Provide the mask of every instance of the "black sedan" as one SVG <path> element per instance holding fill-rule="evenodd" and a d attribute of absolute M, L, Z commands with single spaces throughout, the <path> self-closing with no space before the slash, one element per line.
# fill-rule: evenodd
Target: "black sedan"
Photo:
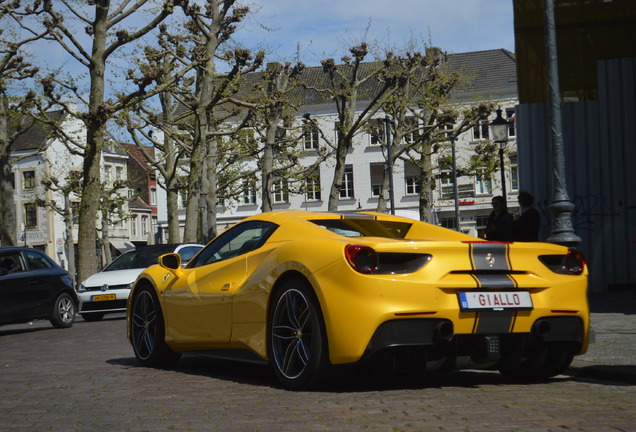
<path fill-rule="evenodd" d="M 0 247 L 0 325 L 27 322 L 38 319 L 48 319 L 55 328 L 68 328 L 74 323 L 78 301 L 73 288 L 72 279 L 68 273 L 43 252 L 38 250 L 24 247 Z"/>

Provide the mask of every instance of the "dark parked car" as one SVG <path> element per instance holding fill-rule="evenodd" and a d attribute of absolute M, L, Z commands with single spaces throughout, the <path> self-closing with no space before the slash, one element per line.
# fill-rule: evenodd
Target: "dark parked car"
<path fill-rule="evenodd" d="M 72 278 L 68 273 L 43 252 L 38 250 L 24 247 L 0 247 L 0 325 L 27 322 L 38 319 L 48 319 L 55 328 L 68 328 L 73 324 L 77 309 L 78 301 L 73 288 Z"/>

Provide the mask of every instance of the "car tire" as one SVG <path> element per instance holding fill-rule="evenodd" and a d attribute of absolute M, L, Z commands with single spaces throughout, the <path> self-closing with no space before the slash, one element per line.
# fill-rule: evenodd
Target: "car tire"
<path fill-rule="evenodd" d="M 317 299 L 313 290 L 307 281 L 299 277 L 295 277 L 285 281 L 274 293 L 271 299 L 268 320 L 268 353 L 272 366 L 279 381 L 287 388 L 293 390 L 312 387 L 319 383 L 326 383 L 334 369 L 329 360 L 327 338 L 321 310 Z"/>
<path fill-rule="evenodd" d="M 175 353 L 169 348 L 165 342 L 165 328 L 164 321 L 160 305 L 157 297 L 153 289 L 149 287 L 143 287 L 135 293 L 132 304 L 131 323 L 131 340 L 135 356 L 142 365 L 154 367 L 164 367 L 172 365 L 181 357 L 181 353 Z"/>
<path fill-rule="evenodd" d="M 76 305 L 72 297 L 67 293 L 62 293 L 57 298 L 54 303 L 52 312 L 50 317 L 50 321 L 53 326 L 57 328 L 70 328 L 74 322 L 76 314 Z"/>
<path fill-rule="evenodd" d="M 86 313 L 84 314 L 80 314 L 84 321 L 91 322 L 100 321 L 104 318 L 104 313 Z"/>
<path fill-rule="evenodd" d="M 499 370 L 504 377 L 517 381 L 543 381 L 563 373 L 569 368 L 574 356 L 574 351 L 572 347 L 567 344 L 559 343 L 552 343 L 544 346 L 542 352 L 534 354 L 542 360 L 537 363 L 536 359 L 532 359 L 525 363 L 522 363 L 519 368 Z"/>

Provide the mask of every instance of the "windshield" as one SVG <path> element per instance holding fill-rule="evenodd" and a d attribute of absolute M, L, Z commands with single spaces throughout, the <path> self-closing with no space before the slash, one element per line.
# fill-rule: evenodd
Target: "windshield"
<path fill-rule="evenodd" d="M 101 271 L 111 271 L 132 269 L 141 268 L 145 268 L 158 263 L 158 257 L 164 254 L 169 253 L 174 251 L 174 247 L 168 248 L 157 248 L 141 249 L 125 253 L 117 258 L 112 263 Z"/>

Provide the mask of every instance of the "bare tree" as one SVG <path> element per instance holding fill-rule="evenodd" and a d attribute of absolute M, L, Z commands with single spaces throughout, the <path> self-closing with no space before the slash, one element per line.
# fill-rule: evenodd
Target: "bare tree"
<path fill-rule="evenodd" d="M 471 75 L 460 68 L 451 68 L 447 62 L 447 57 L 439 48 L 427 47 L 424 55 L 417 52 L 409 53 L 403 56 L 387 56 L 385 72 L 381 78 L 392 85 L 394 90 L 383 106 L 387 118 L 373 124 L 376 133 L 384 147 L 386 157 L 390 152 L 391 160 L 387 157 L 387 166 L 397 159 L 402 159 L 418 169 L 417 188 L 419 195 L 420 220 L 430 221 L 431 196 L 435 183 L 433 156 L 439 152 L 443 144 L 448 142 L 450 133 L 457 136 L 471 129 L 490 114 L 493 108 L 492 104 L 481 102 L 458 104 L 452 104 L 453 99 L 470 87 Z M 485 146 L 476 157 L 471 159 L 472 165 L 460 168 L 462 173 L 474 172 L 477 166 L 487 160 L 492 161 L 492 155 Z M 382 190 L 378 203 L 378 211 L 385 211 L 389 186 L 388 169 L 383 177 Z M 387 142 L 386 136 L 392 138 Z M 383 130 L 388 125 L 388 131 Z"/>
<path fill-rule="evenodd" d="M 186 217 L 184 231 L 184 241 L 196 241 L 198 224 L 200 219 L 206 226 L 201 229 L 207 232 L 206 238 L 212 238 L 216 233 L 216 207 L 218 202 L 217 171 L 216 167 L 219 162 L 218 143 L 220 137 L 231 133 L 220 126 L 235 114 L 230 112 L 221 113 L 220 107 L 229 101 L 230 96 L 236 92 L 235 84 L 240 76 L 255 70 L 261 65 L 264 55 L 261 51 L 254 55 L 251 51 L 238 47 L 220 53 L 220 48 L 229 41 L 237 26 L 249 12 L 248 8 L 235 6 L 236 0 L 206 0 L 204 7 L 194 5 L 183 9 L 190 21 L 186 26 L 192 33 L 194 45 L 191 54 L 196 66 L 195 95 L 182 101 L 193 125 L 193 139 L 189 150 L 190 164 L 187 188 Z M 217 71 L 216 58 L 230 65 L 230 71 L 223 73 Z M 199 212 L 205 212 L 205 218 L 198 218 Z"/>
<path fill-rule="evenodd" d="M 73 230 L 73 225 L 75 217 L 71 203 L 71 196 L 79 196 L 81 177 L 77 171 L 70 170 L 66 180 L 60 181 L 56 176 L 50 176 L 42 180 L 43 185 L 48 189 L 54 192 L 60 193 L 64 196 L 61 204 L 53 200 L 48 200 L 40 199 L 35 203 L 39 206 L 49 208 L 58 214 L 62 216 L 64 222 L 68 262 L 68 271 L 75 279 L 76 275 L 75 253 Z"/>
<path fill-rule="evenodd" d="M 25 129 L 20 125 L 22 119 L 16 106 L 11 104 L 10 86 L 12 82 L 19 81 L 34 77 L 39 69 L 26 61 L 22 53 L 25 48 L 31 43 L 47 36 L 47 29 L 37 30 L 23 23 L 27 20 L 43 12 L 39 1 L 10 1 L 1 0 L 0 5 L 0 219 L 2 223 L 0 227 L 0 245 L 15 245 L 17 241 L 16 234 L 17 230 L 12 181 L 11 162 L 12 148 L 16 138 Z M 19 113 L 12 117 L 10 113 Z"/>
<path fill-rule="evenodd" d="M 326 79 L 322 82 L 306 86 L 334 102 L 338 118 L 337 133 L 335 148 L 335 163 L 334 176 L 329 195 L 328 207 L 329 211 L 337 211 L 345 167 L 347 153 L 353 145 L 355 135 L 362 131 L 369 120 L 377 113 L 384 101 L 392 92 L 390 84 L 377 79 L 382 72 L 382 64 L 377 62 L 363 63 L 368 53 L 368 47 L 365 42 L 350 49 L 351 57 L 346 56 L 342 59 L 343 64 L 337 66 L 333 59 L 322 60 L 322 69 Z M 363 102 L 364 106 L 358 112 L 358 104 Z"/>
<path fill-rule="evenodd" d="M 157 4 L 148 0 L 140 0 L 133 3 L 123 0 L 114 5 L 110 0 L 94 0 L 86 6 L 69 0 L 50 1 L 46 0 L 42 2 L 48 17 L 45 22 L 51 34 L 60 46 L 88 71 L 89 81 L 88 99 L 83 99 L 75 85 L 70 81 L 64 82 L 57 76 L 51 76 L 43 82 L 45 94 L 66 108 L 68 112 L 82 119 L 87 129 L 86 144 L 82 149 L 83 163 L 82 192 L 80 205 L 78 242 L 79 254 L 78 270 L 79 278 L 83 279 L 96 272 L 97 264 L 95 247 L 96 221 L 98 216 L 100 189 L 100 156 L 104 143 L 107 122 L 117 113 L 139 100 L 149 96 L 149 80 L 136 81 L 136 88 L 128 92 L 122 89 L 112 98 L 108 100 L 106 91 L 107 67 L 117 51 L 148 34 L 172 13 L 176 4 L 181 4 L 180 0 L 165 0 L 156 12 L 152 8 Z M 60 97 L 56 86 L 75 92 L 86 104 L 86 113 L 80 113 Z M 73 25 L 67 22 L 66 18 L 78 20 L 86 26 L 87 42 L 82 39 Z M 138 27 L 134 27 L 133 21 L 142 23 Z"/>

